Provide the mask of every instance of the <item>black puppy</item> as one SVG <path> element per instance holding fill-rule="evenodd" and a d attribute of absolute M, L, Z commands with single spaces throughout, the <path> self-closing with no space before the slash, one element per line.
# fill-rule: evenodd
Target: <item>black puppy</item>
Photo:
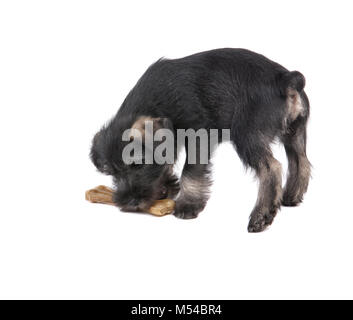
<path fill-rule="evenodd" d="M 122 140 L 123 131 L 132 127 L 144 133 L 145 120 L 152 121 L 155 129 L 166 128 L 175 131 L 179 129 L 229 129 L 231 141 L 244 164 L 255 171 L 260 181 L 258 199 L 250 217 L 249 232 L 260 232 L 271 224 L 281 204 L 287 206 L 295 206 L 300 203 L 307 189 L 310 175 L 310 164 L 306 155 L 306 126 L 309 115 L 309 102 L 304 90 L 305 80 L 302 74 L 296 71 L 290 72 L 280 65 L 263 56 L 247 50 L 226 48 L 199 53 L 180 59 L 170 60 L 162 59 L 151 65 L 128 95 L 114 118 L 95 135 L 91 151 L 91 158 L 98 170 L 113 176 L 116 187 L 114 198 L 116 205 L 127 211 L 145 210 L 155 199 L 178 196 L 176 202 L 175 216 L 186 219 L 195 218 L 204 208 L 209 197 L 210 177 L 210 165 L 199 161 L 195 164 L 185 163 L 180 181 L 173 174 L 171 164 L 126 164 L 122 158 L 122 152 L 128 142 Z M 282 166 L 273 156 L 269 145 L 277 138 L 284 144 L 289 163 L 288 179 L 282 192 Z M 190 151 L 186 145 L 187 160 Z"/>

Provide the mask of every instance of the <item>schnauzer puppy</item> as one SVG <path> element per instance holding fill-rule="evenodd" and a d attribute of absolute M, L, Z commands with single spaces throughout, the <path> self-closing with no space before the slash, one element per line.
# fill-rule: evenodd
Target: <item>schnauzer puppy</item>
<path fill-rule="evenodd" d="M 254 170 L 259 180 L 259 188 L 257 201 L 251 213 L 248 232 L 260 232 L 271 224 L 280 206 L 296 206 L 301 202 L 307 189 L 310 175 L 310 164 L 306 155 L 306 127 L 309 115 L 309 101 L 304 91 L 305 79 L 303 75 L 296 71 L 291 72 L 280 65 L 259 54 L 243 49 L 224 48 L 195 54 L 184 58 L 171 60 L 161 59 L 150 66 L 127 96 L 115 117 L 94 136 L 91 152 L 91 159 L 100 172 L 113 176 L 115 187 L 114 201 L 117 206 L 126 211 L 144 211 L 156 199 L 177 197 L 174 216 L 184 219 L 195 218 L 204 208 L 209 197 L 210 177 L 210 163 L 188 163 L 188 156 L 190 152 L 186 144 L 186 160 L 180 180 L 173 173 L 172 164 L 150 164 L 124 163 L 122 156 L 123 150 L 128 142 L 122 139 L 123 133 L 126 129 L 133 128 L 139 130 L 144 134 L 146 120 L 153 122 L 154 129 L 165 128 L 175 132 L 179 129 L 226 129 L 230 130 L 230 140 L 244 165 Z M 288 159 L 288 175 L 286 185 L 282 188 L 282 166 L 273 156 L 270 145 L 276 138 L 283 143 Z"/>

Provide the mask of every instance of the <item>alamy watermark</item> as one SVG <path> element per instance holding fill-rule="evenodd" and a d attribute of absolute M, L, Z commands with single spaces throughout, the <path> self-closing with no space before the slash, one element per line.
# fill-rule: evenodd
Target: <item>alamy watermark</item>
<path fill-rule="evenodd" d="M 202 128 L 197 130 L 191 129 L 177 129 L 175 138 L 175 131 L 165 128 L 154 130 L 153 121 L 147 120 L 144 123 L 144 129 L 141 130 L 133 128 L 125 130 L 122 137 L 122 140 L 129 143 L 124 147 L 122 157 L 125 164 L 151 164 L 155 163 L 160 165 L 167 164 L 174 164 L 177 150 L 186 144 L 188 151 L 187 164 L 208 164 L 210 155 L 220 142 L 230 141 L 230 129 L 206 129 Z"/>

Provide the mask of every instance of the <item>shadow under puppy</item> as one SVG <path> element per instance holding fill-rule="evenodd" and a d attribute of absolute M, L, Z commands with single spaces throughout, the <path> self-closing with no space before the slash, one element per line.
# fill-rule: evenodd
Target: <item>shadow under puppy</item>
<path fill-rule="evenodd" d="M 126 164 L 122 157 L 123 150 L 128 142 L 122 140 L 123 132 L 131 127 L 143 131 L 145 120 L 152 121 L 155 129 L 166 128 L 175 132 L 179 129 L 229 129 L 231 141 L 244 165 L 254 170 L 259 180 L 259 191 L 257 201 L 251 214 L 248 228 L 248 232 L 260 232 L 271 224 L 280 206 L 296 206 L 301 202 L 307 189 L 310 176 L 310 164 L 306 155 L 306 127 L 309 115 L 309 102 L 304 90 L 305 80 L 302 74 L 296 71 L 290 72 L 280 65 L 259 54 L 243 49 L 224 48 L 200 53 L 179 59 L 161 59 L 149 67 L 128 95 L 114 118 L 94 136 L 91 152 L 91 159 L 99 171 L 112 176 L 116 187 L 114 202 L 124 211 L 144 211 L 156 199 L 177 197 L 174 216 L 185 219 L 195 218 L 204 208 L 209 197 L 209 188 L 211 184 L 210 170 L 211 164 L 198 161 L 193 164 L 188 161 L 189 150 L 186 143 L 186 161 L 179 181 L 173 173 L 172 164 Z M 282 190 L 282 166 L 273 156 L 270 145 L 276 138 L 284 144 L 289 163 L 287 182 Z"/>

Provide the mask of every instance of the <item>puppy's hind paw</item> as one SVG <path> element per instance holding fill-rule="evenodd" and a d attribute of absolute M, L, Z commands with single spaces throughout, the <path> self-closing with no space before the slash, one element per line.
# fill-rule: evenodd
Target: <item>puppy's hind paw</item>
<path fill-rule="evenodd" d="M 293 207 L 297 206 L 302 202 L 303 198 L 303 196 L 299 194 L 299 195 L 294 193 L 287 190 L 285 190 L 283 196 L 281 205 L 288 207 Z"/>
<path fill-rule="evenodd" d="M 257 219 L 255 220 L 251 220 L 248 226 L 248 232 L 251 233 L 256 233 L 261 232 L 265 230 L 267 226 L 265 222 L 265 219 Z"/>
<path fill-rule="evenodd" d="M 268 226 L 272 224 L 274 217 L 274 215 L 270 214 L 264 214 L 266 215 L 260 214 L 255 215 L 251 216 L 250 221 L 248 227 L 248 232 L 251 233 L 258 233 L 264 231 Z"/>

